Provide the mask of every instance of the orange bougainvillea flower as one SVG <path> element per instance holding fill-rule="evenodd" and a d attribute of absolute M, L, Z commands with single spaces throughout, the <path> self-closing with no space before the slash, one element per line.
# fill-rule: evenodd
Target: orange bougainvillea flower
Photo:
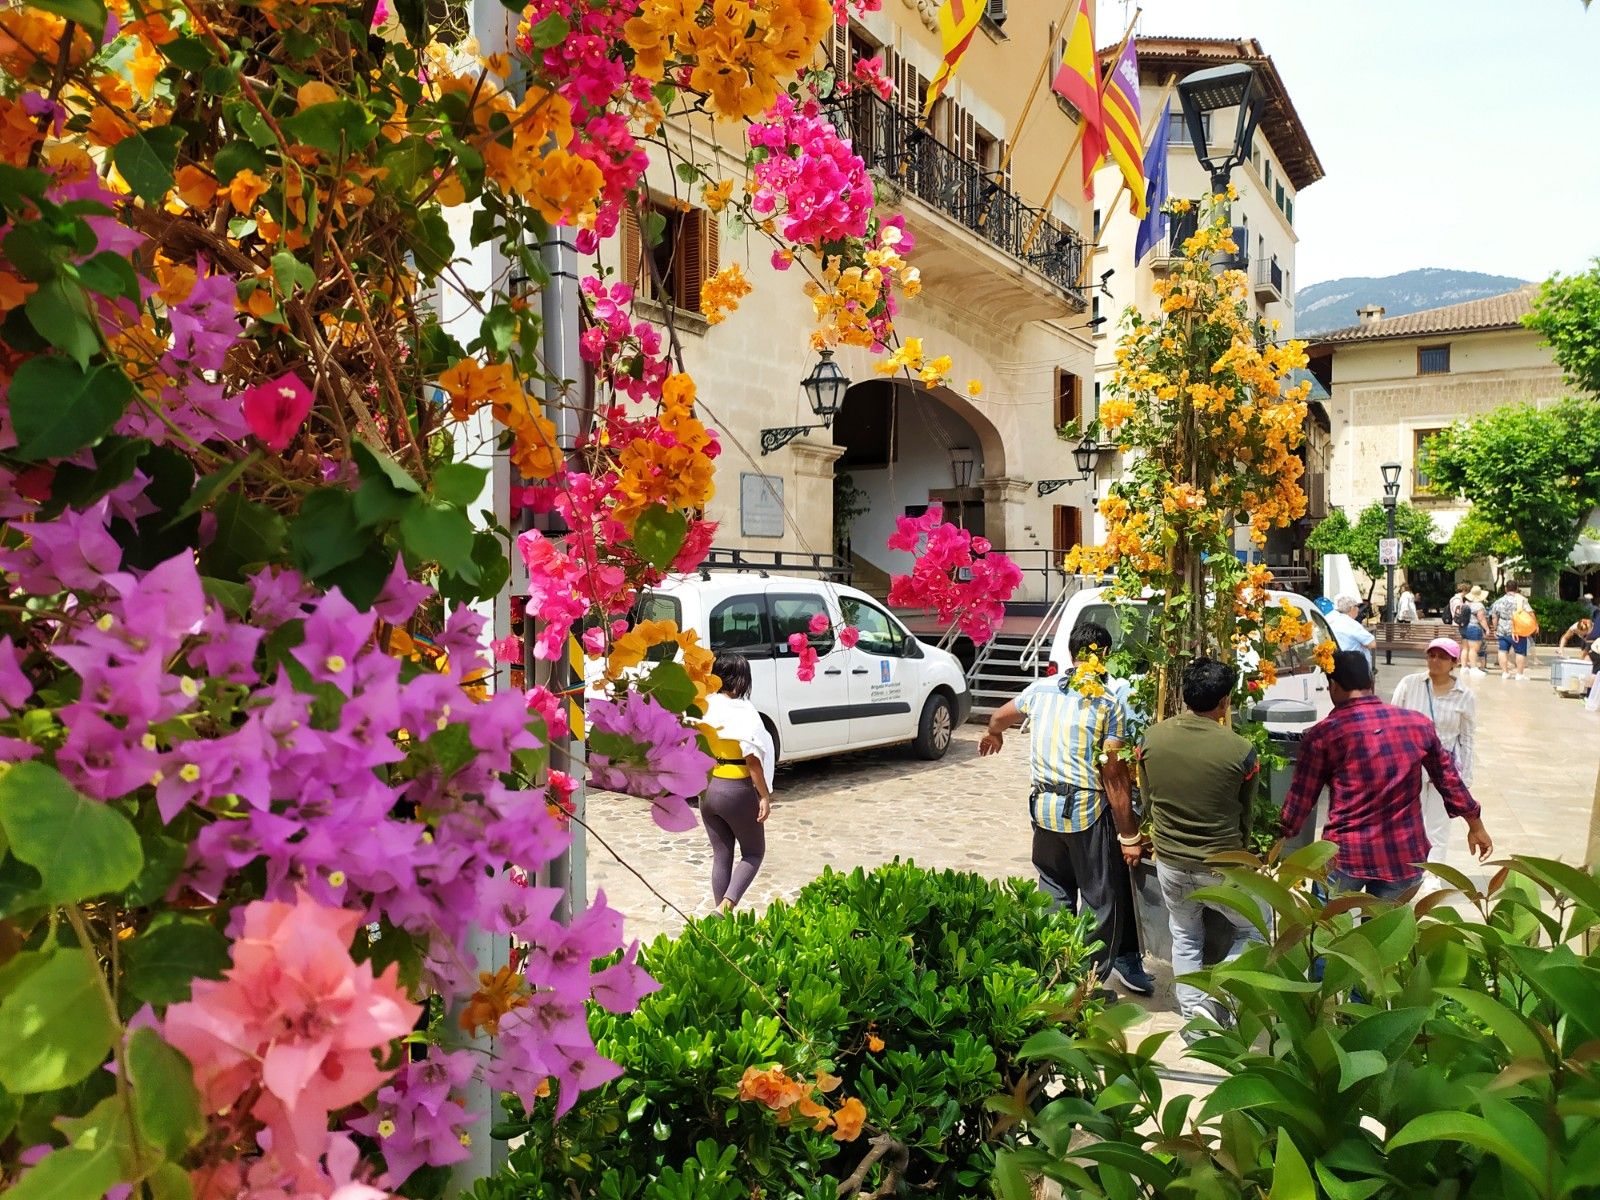
<path fill-rule="evenodd" d="M 529 999 L 526 980 L 507 965 L 492 973 L 486 972 L 480 973 L 480 986 L 458 1017 L 460 1028 L 474 1036 L 481 1031 L 494 1035 L 498 1034 L 500 1020 L 508 1013 L 526 1005 Z"/>
<path fill-rule="evenodd" d="M 859 1099 L 852 1097 L 845 1099 L 834 1114 L 834 1123 L 833 1140 L 840 1142 L 854 1141 L 859 1137 L 865 1122 L 866 1112 L 864 1105 Z"/>
<path fill-rule="evenodd" d="M 246 168 L 236 173 L 227 186 L 226 191 L 235 209 L 241 213 L 248 214 L 254 207 L 257 200 L 269 190 L 269 184 L 253 171 Z"/>
<path fill-rule="evenodd" d="M 176 189 L 179 199 L 192 208 L 203 208 L 209 206 L 215 198 L 218 188 L 217 180 L 202 168 L 192 165 L 185 165 L 178 170 L 175 177 Z"/>
<path fill-rule="evenodd" d="M 796 1104 L 806 1095 L 805 1087 L 789 1076 L 782 1065 L 764 1069 L 753 1067 L 747 1067 L 740 1081 L 738 1095 L 741 1100 L 758 1102 L 775 1111 L 787 1109 Z"/>

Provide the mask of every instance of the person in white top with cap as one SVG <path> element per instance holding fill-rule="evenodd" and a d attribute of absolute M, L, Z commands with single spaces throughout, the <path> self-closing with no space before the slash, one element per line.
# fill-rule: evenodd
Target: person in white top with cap
<path fill-rule="evenodd" d="M 1450 753 L 1464 782 L 1470 787 L 1473 775 L 1476 698 L 1455 673 L 1463 648 L 1451 637 L 1439 637 L 1430 642 L 1426 650 L 1427 670 L 1406 675 L 1396 686 L 1391 702 L 1395 706 L 1427 714 L 1433 721 L 1445 751 Z M 1428 862 L 1446 862 L 1451 821 L 1441 796 L 1431 782 L 1424 777 L 1421 797 L 1424 829 L 1430 844 Z M 1442 886 L 1437 877 L 1427 875 L 1419 895 Z"/>

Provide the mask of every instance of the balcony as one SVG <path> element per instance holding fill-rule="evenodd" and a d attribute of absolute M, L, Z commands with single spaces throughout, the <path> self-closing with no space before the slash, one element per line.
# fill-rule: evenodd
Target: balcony
<path fill-rule="evenodd" d="M 1275 256 L 1268 260 L 1264 260 L 1256 264 L 1253 279 L 1254 292 L 1257 299 L 1263 302 L 1271 302 L 1282 301 L 1284 297 L 1284 281 L 1282 269 Z"/>
<path fill-rule="evenodd" d="M 1154 272 L 1166 273 L 1177 269 L 1184 262 L 1183 244 L 1196 233 L 1198 225 L 1198 211 L 1192 207 L 1188 212 L 1168 217 L 1167 234 L 1153 247 L 1146 261 Z M 1231 255 L 1214 255 L 1212 261 L 1213 270 L 1248 270 L 1248 228 L 1234 225 L 1232 236 L 1238 249 Z"/>
<path fill-rule="evenodd" d="M 920 245 L 916 261 L 926 282 L 937 282 L 942 276 L 962 287 L 964 304 L 985 301 L 1005 304 L 1009 313 L 1022 321 L 1067 312 L 1081 313 L 1087 307 L 1083 282 L 1085 247 L 1080 234 L 1051 215 L 1025 203 L 996 176 L 947 148 L 915 121 L 869 91 L 859 91 L 837 104 L 830 115 L 878 181 L 880 201 L 909 196 L 931 212 L 924 217 L 914 208 L 905 213 Z"/>

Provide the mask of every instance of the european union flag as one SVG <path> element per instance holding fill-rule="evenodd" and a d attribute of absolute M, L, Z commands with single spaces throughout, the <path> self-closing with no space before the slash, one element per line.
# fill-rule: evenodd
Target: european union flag
<path fill-rule="evenodd" d="M 1144 160 L 1147 211 L 1138 228 L 1135 251 L 1135 266 L 1167 234 L 1168 216 L 1163 210 L 1168 198 L 1168 178 L 1167 174 L 1168 136 L 1170 121 L 1170 99 L 1163 109 Z"/>

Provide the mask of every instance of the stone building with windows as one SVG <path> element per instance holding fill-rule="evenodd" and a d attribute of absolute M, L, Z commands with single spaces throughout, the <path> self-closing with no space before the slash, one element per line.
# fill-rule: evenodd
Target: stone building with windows
<path fill-rule="evenodd" d="M 923 338 L 927 354 L 953 357 L 952 388 L 933 388 L 873 371 L 884 355 L 843 347 L 834 359 L 852 382 L 832 427 L 822 429 L 800 386 L 819 361 L 806 336 L 814 319 L 799 269 L 776 270 L 764 238 L 703 206 L 700 188 L 683 184 L 665 154 L 649 176 L 651 223 L 665 230 L 655 247 L 629 224 L 603 250 L 611 266 L 648 296 L 647 315 L 676 327 L 706 421 L 724 435 L 717 494 L 709 509 L 719 547 L 759 557 L 847 553 L 859 584 L 875 591 L 910 561 L 884 545 L 897 516 L 920 513 L 933 503 L 1016 558 L 1027 579 L 1022 595 L 1038 599 L 1060 589 L 1059 556 L 1079 540 L 1090 498 L 1089 484 L 1075 479 L 1043 497 L 1038 482 L 1073 477 L 1071 446 L 1056 437 L 1056 428 L 1079 414 L 1092 389 L 1094 367 L 1085 276 L 1087 210 L 1074 183 L 1082 169 L 1074 160 L 1058 197 L 1046 196 L 1078 123 L 1048 88 L 1058 34 L 1043 6 L 992 0 L 953 81 L 924 124 L 921 109 L 941 57 L 935 2 L 887 0 L 880 10 L 837 30 L 828 50 L 834 72 L 847 75 L 856 60 L 877 58 L 897 89 L 890 101 L 863 87 L 829 107 L 871 172 L 882 213 L 902 215 L 916 245 L 907 260 L 921 272 L 922 292 L 901 305 L 899 335 Z M 737 260 L 754 289 L 722 323 L 709 326 L 699 312 L 701 283 L 719 268 Z M 722 147 L 711 120 L 697 114 L 664 130 L 668 145 L 689 146 L 725 177 L 741 178 L 741 164 Z M 1024 127 L 1018 124 L 1029 82 L 1047 71 Z M 779 446 L 770 431 L 815 425 Z M 966 380 L 981 380 L 981 395 L 967 395 Z"/>
<path fill-rule="evenodd" d="M 1331 392 L 1332 468 L 1329 478 L 1330 503 L 1351 517 L 1383 496 L 1382 463 L 1400 462 L 1402 469 L 1400 498 L 1429 511 L 1442 540 L 1448 538 L 1469 507 L 1460 497 L 1440 494 L 1431 486 L 1423 447 L 1427 439 L 1455 421 L 1473 418 L 1505 404 L 1554 402 L 1564 394 L 1562 373 L 1537 333 L 1521 324 L 1537 294 L 1537 285 L 1529 285 L 1503 294 L 1393 317 L 1376 305 L 1358 310 L 1356 324 L 1321 335 L 1308 348 L 1312 370 Z"/>

